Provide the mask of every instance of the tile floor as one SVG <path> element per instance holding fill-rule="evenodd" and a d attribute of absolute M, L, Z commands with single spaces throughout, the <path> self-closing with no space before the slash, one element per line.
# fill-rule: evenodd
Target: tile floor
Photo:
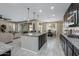
<path fill-rule="evenodd" d="M 47 43 L 44 44 L 40 51 L 39 50 L 37 54 L 36 54 L 27 50 L 25 50 L 15 45 L 11 44 L 9 44 L 14 46 L 14 49 L 12 49 L 12 56 L 64 56 L 64 53 L 60 44 L 60 40 L 52 37 L 53 38 L 49 37 L 47 39 Z"/>

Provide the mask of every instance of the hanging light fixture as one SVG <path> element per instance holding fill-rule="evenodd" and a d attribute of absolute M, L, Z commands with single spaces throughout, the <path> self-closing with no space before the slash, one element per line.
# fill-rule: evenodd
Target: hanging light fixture
<path fill-rule="evenodd" d="M 33 12 L 33 18 L 34 20 L 36 16 L 36 12 Z"/>
<path fill-rule="evenodd" d="M 37 19 L 39 19 L 39 14 L 37 14 Z"/>
<path fill-rule="evenodd" d="M 28 12 L 28 22 L 30 20 L 29 17 L 29 12 L 30 8 L 27 8 Z"/>

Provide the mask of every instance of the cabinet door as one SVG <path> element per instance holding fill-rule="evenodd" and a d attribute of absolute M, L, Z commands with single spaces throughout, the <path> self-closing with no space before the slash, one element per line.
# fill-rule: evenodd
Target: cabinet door
<path fill-rule="evenodd" d="M 67 56 L 67 45 L 66 40 L 61 34 L 60 38 L 61 40 L 61 44 L 65 55 Z"/>
<path fill-rule="evenodd" d="M 64 37 L 62 35 L 62 41 L 61 39 L 62 43 L 62 47 L 65 55 L 67 55 L 66 46 L 66 42 Z"/>
<path fill-rule="evenodd" d="M 73 51 L 67 44 L 67 56 L 72 56 L 73 52 Z"/>
<path fill-rule="evenodd" d="M 74 45 L 74 51 L 73 56 L 78 56 L 79 55 L 79 51 Z"/>
<path fill-rule="evenodd" d="M 70 56 L 74 56 L 74 45 L 73 47 L 72 43 L 70 43 L 67 39 L 67 55 Z"/>
<path fill-rule="evenodd" d="M 64 49 L 65 54 L 67 57 L 67 51 L 68 53 L 67 48 L 67 43 L 65 38 Z"/>
<path fill-rule="evenodd" d="M 64 52 L 65 49 L 64 48 L 64 39 L 65 38 L 61 37 L 61 44 Z"/>

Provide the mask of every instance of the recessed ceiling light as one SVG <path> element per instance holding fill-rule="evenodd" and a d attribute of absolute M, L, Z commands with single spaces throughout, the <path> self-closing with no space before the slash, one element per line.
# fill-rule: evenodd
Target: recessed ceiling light
<path fill-rule="evenodd" d="M 50 9 L 53 10 L 54 8 L 54 6 L 51 6 Z"/>
<path fill-rule="evenodd" d="M 51 15 L 54 16 L 55 16 L 55 14 Z"/>
<path fill-rule="evenodd" d="M 39 12 L 42 13 L 42 10 L 40 8 Z"/>

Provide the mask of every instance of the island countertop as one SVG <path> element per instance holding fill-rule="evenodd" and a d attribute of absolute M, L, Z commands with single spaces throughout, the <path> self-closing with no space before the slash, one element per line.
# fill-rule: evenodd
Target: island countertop
<path fill-rule="evenodd" d="M 37 37 L 41 35 L 45 34 L 47 33 L 26 33 L 21 35 L 26 36 L 32 36 Z"/>
<path fill-rule="evenodd" d="M 13 47 L 9 45 L 2 42 L 0 42 L 0 55 L 12 49 Z"/>

